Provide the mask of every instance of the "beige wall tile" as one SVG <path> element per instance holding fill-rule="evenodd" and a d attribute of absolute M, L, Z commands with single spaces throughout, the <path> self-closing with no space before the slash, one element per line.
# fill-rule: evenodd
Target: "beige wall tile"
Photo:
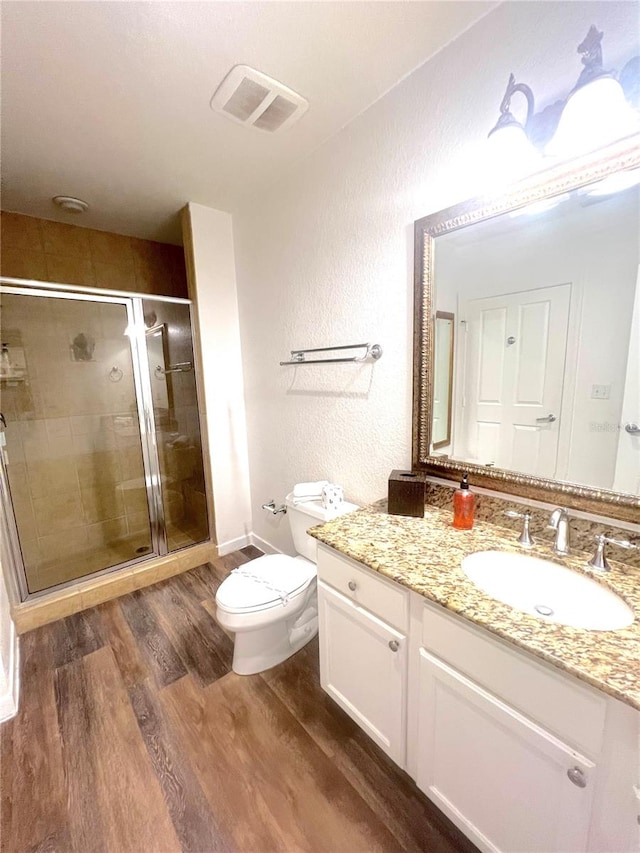
<path fill-rule="evenodd" d="M 14 503 L 30 503 L 30 495 L 27 477 L 27 468 L 24 462 L 13 461 L 10 455 L 10 461 L 7 470 L 12 499 Z"/>
<path fill-rule="evenodd" d="M 89 287 L 95 287 L 95 277 L 92 263 L 90 257 L 57 255 L 49 254 L 46 256 L 46 280 L 53 283 L 74 284 Z"/>
<path fill-rule="evenodd" d="M 89 488 L 96 484 L 101 484 L 115 486 L 120 480 L 119 460 L 117 451 L 107 450 L 105 451 L 95 451 L 89 454 L 80 455 L 76 457 L 76 464 L 80 486 L 84 488 Z"/>
<path fill-rule="evenodd" d="M 10 249 L 25 250 L 43 252 L 43 244 L 41 230 L 41 219 L 10 212 L 2 212 L 0 216 L 0 229 L 2 250 Z"/>
<path fill-rule="evenodd" d="M 121 493 L 116 487 L 102 483 L 97 483 L 92 487 L 81 489 L 82 503 L 85 521 L 89 524 L 116 518 L 124 515 L 124 504 Z"/>
<path fill-rule="evenodd" d="M 145 508 L 145 511 L 136 513 L 126 512 L 126 518 L 129 535 L 133 535 L 141 533 L 150 536 L 150 524 L 148 512 Z"/>
<path fill-rule="evenodd" d="M 7 276 L 89 286 L 98 286 L 143 293 L 187 297 L 185 262 L 182 247 L 158 243 L 17 214 L 3 212 L 0 218 L 2 242 L 2 274 Z M 49 258 L 84 260 L 89 264 L 66 264 Z"/>
<path fill-rule="evenodd" d="M 32 439 L 23 439 L 23 448 L 25 459 L 31 461 L 50 458 L 50 450 L 48 440 Z"/>
<path fill-rule="evenodd" d="M 52 417 L 46 419 L 46 431 L 50 442 L 58 440 L 62 438 L 71 438 L 71 431 L 70 422 L 68 417 L 59 417 L 51 418 Z"/>
<path fill-rule="evenodd" d="M 0 270 L 3 276 L 10 277 L 47 281 L 47 271 L 44 253 L 23 249 L 2 248 L 0 259 Z"/>
<path fill-rule="evenodd" d="M 34 498 L 32 502 L 38 533 L 41 538 L 48 535 L 77 528 L 83 524 L 83 504 L 80 499 L 80 494 L 77 489 L 66 493 L 53 495 L 48 497 Z"/>
<path fill-rule="evenodd" d="M 146 512 L 147 508 L 147 497 L 146 490 L 143 486 L 139 488 L 133 488 L 123 489 L 123 493 L 125 509 L 127 516 Z"/>
<path fill-rule="evenodd" d="M 121 517 L 107 521 L 89 525 L 87 527 L 87 541 L 89 549 L 96 549 L 114 543 L 127 536 L 128 531 L 125 517 Z"/>
<path fill-rule="evenodd" d="M 114 290 L 137 291 L 135 272 L 133 266 L 123 266 L 113 263 L 107 263 L 99 261 L 94 261 L 95 281 L 95 286 L 101 288 Z"/>
<path fill-rule="evenodd" d="M 41 220 L 41 227 L 45 254 L 91 259 L 89 230 L 78 226 L 46 220 Z"/>
<path fill-rule="evenodd" d="M 142 454 L 140 446 L 124 448 L 119 451 L 118 460 L 120 468 L 121 480 L 125 482 L 143 477 L 144 473 Z"/>
<path fill-rule="evenodd" d="M 27 464 L 27 478 L 29 491 L 32 498 L 40 499 L 50 496 L 74 492 L 78 495 L 79 483 L 75 465 L 73 460 L 68 458 L 56 459 L 48 459 L 30 460 Z"/>
<path fill-rule="evenodd" d="M 87 229 L 90 247 L 91 256 L 94 262 L 101 262 L 111 264 L 116 264 L 122 267 L 128 267 L 133 273 L 133 252 L 130 237 L 109 232 Z"/>
<path fill-rule="evenodd" d="M 40 538 L 40 546 L 46 559 L 51 561 L 59 559 L 64 560 L 80 555 L 85 554 L 87 550 L 86 529 L 83 527 L 78 527 L 73 529 L 47 535 Z"/>

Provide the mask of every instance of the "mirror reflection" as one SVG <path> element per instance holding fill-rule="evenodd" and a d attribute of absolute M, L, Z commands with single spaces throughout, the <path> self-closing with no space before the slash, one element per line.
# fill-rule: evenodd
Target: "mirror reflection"
<path fill-rule="evenodd" d="M 435 317 L 434 340 L 434 385 L 432 439 L 432 447 L 436 449 L 449 445 L 451 441 L 451 424 L 453 389 L 454 339 L 455 316 L 452 312 L 437 311 Z"/>
<path fill-rule="evenodd" d="M 433 412 L 431 455 L 551 479 L 630 494 L 640 494 L 640 187 L 615 187 L 616 174 L 610 179 L 435 237 L 435 310 Z M 445 400 L 447 383 L 447 332 L 438 323 L 441 316 L 456 317 L 452 328 L 452 409 L 448 431 Z"/>

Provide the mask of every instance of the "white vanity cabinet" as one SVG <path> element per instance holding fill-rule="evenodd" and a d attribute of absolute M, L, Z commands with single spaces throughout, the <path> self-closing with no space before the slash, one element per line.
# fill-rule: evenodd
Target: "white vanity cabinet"
<path fill-rule="evenodd" d="M 318 547 L 321 682 L 324 689 L 414 779 L 419 787 L 481 850 L 508 853 L 628 853 L 639 850 L 638 802 L 640 713 L 497 637 L 325 546 Z"/>
<path fill-rule="evenodd" d="M 417 740 L 417 784 L 438 806 L 482 851 L 523 851 L 541 853 L 586 850 L 596 779 L 596 767 L 594 762 L 453 667 L 421 648 L 419 652 L 419 686 Z"/>
<path fill-rule="evenodd" d="M 321 684 L 323 688 L 397 764 L 403 767 L 405 759 L 406 737 L 408 591 L 387 582 L 353 561 L 339 557 L 320 546 L 318 550 L 318 592 Z"/>

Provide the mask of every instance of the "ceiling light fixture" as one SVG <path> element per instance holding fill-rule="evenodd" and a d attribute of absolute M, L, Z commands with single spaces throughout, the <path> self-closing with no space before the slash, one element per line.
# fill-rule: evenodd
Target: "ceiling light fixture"
<path fill-rule="evenodd" d="M 83 213 L 88 209 L 89 205 L 85 201 L 73 197 L 63 196 L 56 196 L 52 198 L 53 203 L 59 207 L 65 212 L 77 214 Z"/>
<path fill-rule="evenodd" d="M 500 106 L 500 118 L 488 135 L 496 161 L 502 164 L 504 170 L 523 174 L 532 172 L 554 161 L 575 158 L 640 131 L 639 95 L 640 81 L 640 57 L 635 57 L 626 64 L 618 77 L 614 73 L 603 68 L 601 42 L 604 34 L 592 26 L 577 49 L 584 67 L 575 86 L 564 100 L 560 100 L 536 114 L 534 110 L 534 97 L 531 88 L 525 84 L 516 82 L 514 74 L 510 75 L 506 91 Z M 527 102 L 527 114 L 523 124 L 511 114 L 511 97 L 517 93 L 523 94 Z"/>

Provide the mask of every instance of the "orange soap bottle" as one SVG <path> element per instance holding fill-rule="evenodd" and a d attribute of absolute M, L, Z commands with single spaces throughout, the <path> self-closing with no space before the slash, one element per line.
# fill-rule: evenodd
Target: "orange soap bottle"
<path fill-rule="evenodd" d="M 454 512 L 453 523 L 453 527 L 458 529 L 467 530 L 471 529 L 473 526 L 475 502 L 475 495 L 469 490 L 468 475 L 464 473 L 459 489 L 454 492 L 453 501 L 453 508 Z"/>

